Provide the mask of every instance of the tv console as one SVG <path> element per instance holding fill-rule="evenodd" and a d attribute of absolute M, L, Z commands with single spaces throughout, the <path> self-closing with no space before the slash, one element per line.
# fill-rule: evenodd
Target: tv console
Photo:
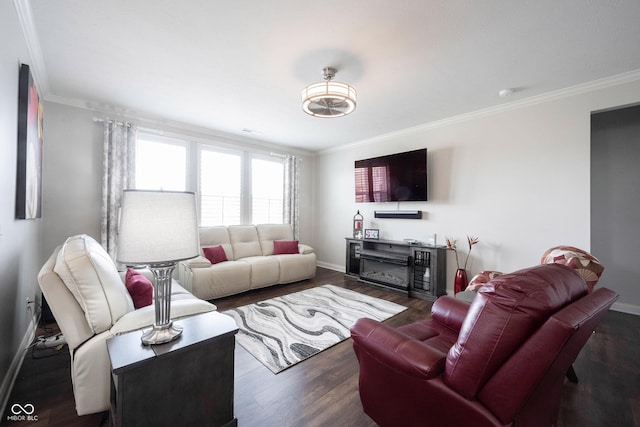
<path fill-rule="evenodd" d="M 404 292 L 410 296 L 433 301 L 439 297 L 446 294 L 446 247 L 398 241 L 346 238 L 346 274 L 361 281 Z"/>

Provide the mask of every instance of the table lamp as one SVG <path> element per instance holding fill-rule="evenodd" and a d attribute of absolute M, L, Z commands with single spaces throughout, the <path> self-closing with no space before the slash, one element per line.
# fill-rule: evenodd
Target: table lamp
<path fill-rule="evenodd" d="M 155 281 L 154 289 L 155 321 L 152 329 L 142 335 L 142 344 L 149 345 L 165 343 L 178 338 L 182 332 L 182 327 L 173 323 L 170 318 L 172 273 L 178 261 L 193 258 L 200 253 L 198 233 L 195 194 L 191 192 L 124 190 L 119 226 L 117 262 L 129 266 L 148 265 L 153 274 Z"/>

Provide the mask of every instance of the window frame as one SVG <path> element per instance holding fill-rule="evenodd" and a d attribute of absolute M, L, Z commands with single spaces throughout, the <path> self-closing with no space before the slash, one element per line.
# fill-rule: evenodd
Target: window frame
<path fill-rule="evenodd" d="M 241 224 L 245 224 L 245 220 L 243 217 L 243 192 L 245 176 L 244 175 L 244 153 L 242 150 L 216 146 L 210 144 L 196 143 L 197 159 L 196 168 L 192 173 L 195 177 L 196 187 L 195 192 L 198 198 L 198 222 L 200 226 L 202 223 L 202 187 L 201 182 L 202 176 L 201 172 L 202 168 L 202 152 L 207 151 L 226 154 L 237 155 L 240 157 L 240 215 L 239 215 Z"/>
<path fill-rule="evenodd" d="M 252 160 L 257 159 L 282 164 L 283 170 L 282 192 L 283 202 L 281 223 L 284 223 L 284 196 L 285 192 L 284 167 L 284 156 L 254 152 L 246 150 L 223 147 L 211 144 L 197 143 L 197 169 L 195 173 L 197 176 L 197 190 L 198 200 L 201 200 L 201 181 L 202 151 L 208 151 L 231 154 L 240 156 L 241 172 L 240 183 L 240 224 L 254 224 L 252 207 L 253 197 L 253 184 L 252 186 L 253 169 Z M 202 223 L 202 209 L 199 207 L 198 215 L 199 223 Z"/>
<path fill-rule="evenodd" d="M 247 152 L 248 156 L 248 166 L 249 174 L 247 183 L 248 191 L 248 214 L 253 222 L 253 208 L 252 204 L 253 200 L 253 167 L 252 160 L 261 160 L 280 164 L 282 167 L 282 207 L 280 223 L 284 223 L 285 189 L 285 158 L 283 157 L 258 153 Z"/>
<path fill-rule="evenodd" d="M 281 222 L 284 222 L 285 188 L 285 154 L 257 151 L 252 151 L 248 148 L 228 145 L 220 141 L 210 140 L 202 138 L 191 138 L 176 134 L 158 134 L 158 131 L 143 129 L 139 129 L 136 140 L 136 159 L 137 157 L 137 140 L 143 140 L 152 142 L 163 143 L 181 146 L 185 148 L 185 191 L 192 191 L 198 196 L 198 223 L 202 225 L 201 190 L 201 180 L 202 154 L 204 150 L 222 153 L 226 153 L 240 156 L 241 175 L 240 180 L 240 224 L 253 224 L 252 202 L 253 198 L 252 189 L 252 160 L 256 159 L 281 163 L 283 167 L 283 177 L 282 192 L 283 202 Z"/>

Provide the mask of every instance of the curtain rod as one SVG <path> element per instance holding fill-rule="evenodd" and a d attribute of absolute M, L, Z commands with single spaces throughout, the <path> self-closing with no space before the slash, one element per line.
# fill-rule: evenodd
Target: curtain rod
<path fill-rule="evenodd" d="M 120 121 L 115 120 L 108 117 L 107 118 L 94 116 L 92 119 L 94 122 L 101 123 L 112 123 L 123 126 L 130 127 L 131 123 Z M 165 136 L 165 130 L 156 129 L 138 125 L 138 131 L 153 133 L 160 136 Z M 206 140 L 206 138 L 198 137 L 190 137 L 187 135 L 182 135 L 178 132 L 170 132 L 170 134 L 175 135 L 174 137 L 188 141 L 195 139 L 202 139 Z M 300 157 L 292 154 L 282 154 L 271 151 L 267 154 L 270 156 L 279 158 L 284 159 L 289 156 L 293 156 L 301 161 Z M 238 148 L 232 144 L 231 144 L 220 141 L 209 141 L 212 142 L 216 142 L 225 146 L 230 146 L 233 148 Z"/>
<path fill-rule="evenodd" d="M 130 127 L 132 125 L 131 124 L 126 122 L 114 120 L 115 119 L 106 118 L 94 117 L 91 119 L 95 122 L 104 123 L 102 122 L 111 123 L 118 125 Z"/>

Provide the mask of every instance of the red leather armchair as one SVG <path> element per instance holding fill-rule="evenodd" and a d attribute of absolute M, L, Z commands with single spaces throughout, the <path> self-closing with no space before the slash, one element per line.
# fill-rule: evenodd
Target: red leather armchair
<path fill-rule="evenodd" d="M 371 319 L 359 319 L 351 329 L 355 354 L 360 364 L 359 391 L 365 413 L 381 426 L 551 426 L 556 424 L 565 373 L 618 295 L 607 288 L 600 288 L 589 294 L 584 280 L 570 268 L 555 264 L 545 264 L 498 277 L 486 284 L 471 304 L 445 296 L 434 302 L 430 318 L 395 329 Z"/>

